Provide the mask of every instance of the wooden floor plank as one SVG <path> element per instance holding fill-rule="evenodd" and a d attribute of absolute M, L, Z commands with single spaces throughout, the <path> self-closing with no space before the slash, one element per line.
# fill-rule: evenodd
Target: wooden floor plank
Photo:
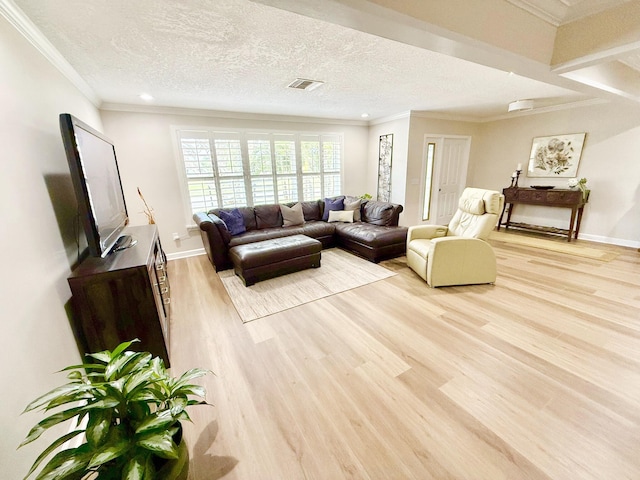
<path fill-rule="evenodd" d="M 191 452 L 190 479 L 460 479 L 611 480 L 640 478 L 640 261 L 640 254 L 634 249 L 586 243 L 618 254 L 607 262 L 492 241 L 498 263 L 497 284 L 430 289 L 407 265 L 403 257 L 381 263 L 398 275 L 245 324 L 241 322 L 219 278 L 204 255 L 168 262 L 171 285 L 171 361 L 175 373 L 197 366 L 216 372 L 202 379 L 213 407 L 195 407 L 191 413 L 193 423 L 185 425 L 185 435 Z"/>

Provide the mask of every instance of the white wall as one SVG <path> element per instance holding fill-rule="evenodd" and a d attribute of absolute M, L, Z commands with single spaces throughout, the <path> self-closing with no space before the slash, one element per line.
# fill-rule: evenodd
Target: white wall
<path fill-rule="evenodd" d="M 78 362 L 80 358 L 65 309 L 71 296 L 66 280 L 76 259 L 76 237 L 74 231 L 76 206 L 58 123 L 59 113 L 71 112 L 97 128 L 101 128 L 98 111 L 0 15 L 0 136 L 3 170 L 0 176 L 0 204 L 3 234 L 0 238 L 0 263 L 4 273 L 0 278 L 0 301 L 2 308 L 0 363 L 0 379 L 3 395 L 0 413 L 0 470 L 2 478 L 23 478 L 38 454 L 48 446 L 54 437 L 48 435 L 16 452 L 16 447 L 25 437 L 31 427 L 44 418 L 42 412 L 19 415 L 29 402 L 65 381 L 64 375 L 53 373 L 65 367 Z"/>
<path fill-rule="evenodd" d="M 169 255 L 181 254 L 203 248 L 198 230 L 187 230 L 186 208 L 180 193 L 180 183 L 176 159 L 177 153 L 172 128 L 176 126 L 193 128 L 202 127 L 241 129 L 253 129 L 269 131 L 304 131 L 342 133 L 344 137 L 344 178 L 343 193 L 355 195 L 366 190 L 366 150 L 368 131 L 367 126 L 318 123 L 310 123 L 306 121 L 278 121 L 275 116 L 270 119 L 238 119 L 199 115 L 180 115 L 172 113 L 141 113 L 104 110 L 102 114 L 105 134 L 114 141 L 128 209 L 132 224 L 143 224 L 147 221 L 143 213 L 143 205 L 137 194 L 137 186 L 141 190 L 148 204 L 154 209 L 163 247 Z M 185 240 L 174 241 L 172 233 L 179 233 Z"/>
<path fill-rule="evenodd" d="M 579 238 L 630 246 L 640 246 L 640 107 L 620 104 L 601 104 L 547 113 L 527 116 L 481 124 L 472 157 L 474 168 L 471 183 L 475 186 L 500 190 L 510 184 L 510 176 L 520 162 L 525 170 L 519 182 L 520 186 L 547 184 L 567 189 L 567 179 L 526 178 L 526 170 L 533 137 L 561 134 L 586 132 L 586 139 L 577 175 L 588 179 L 588 186 L 591 190 L 589 202 L 586 206 Z M 528 206 L 518 206 L 514 212 L 513 221 L 567 228 L 570 213 L 568 209 Z"/>

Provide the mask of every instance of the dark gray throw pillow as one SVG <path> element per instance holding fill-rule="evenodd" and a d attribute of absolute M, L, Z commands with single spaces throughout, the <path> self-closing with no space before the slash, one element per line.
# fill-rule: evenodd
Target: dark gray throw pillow
<path fill-rule="evenodd" d="M 221 218 L 224 222 L 226 224 L 227 228 L 232 236 L 238 235 L 245 232 L 246 228 L 244 224 L 244 219 L 242 214 L 237 208 L 228 212 L 221 210 L 219 213 Z"/>
<path fill-rule="evenodd" d="M 323 220 L 328 222 L 329 212 L 332 211 L 340 211 L 344 210 L 344 197 L 341 197 L 337 199 L 325 198 L 324 201 L 324 207 Z"/>

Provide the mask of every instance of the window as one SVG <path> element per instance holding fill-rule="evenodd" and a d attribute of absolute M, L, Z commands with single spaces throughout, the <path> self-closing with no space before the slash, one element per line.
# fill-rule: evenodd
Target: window
<path fill-rule="evenodd" d="M 427 143 L 426 159 L 426 163 L 424 183 L 424 190 L 423 209 L 422 220 L 424 221 L 429 220 L 430 216 L 431 199 L 433 178 L 433 170 L 435 154 L 435 143 Z"/>
<path fill-rule="evenodd" d="M 331 134 L 230 132 L 199 130 L 177 130 L 182 167 L 185 174 L 187 199 L 190 206 L 189 224 L 193 213 L 207 211 L 214 208 L 224 208 L 312 200 L 341 194 L 342 146 L 342 135 Z"/>

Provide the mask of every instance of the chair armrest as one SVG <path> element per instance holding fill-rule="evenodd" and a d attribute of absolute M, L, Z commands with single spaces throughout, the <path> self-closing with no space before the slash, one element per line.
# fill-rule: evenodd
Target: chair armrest
<path fill-rule="evenodd" d="M 419 225 L 415 226 L 408 227 L 407 242 L 416 239 L 431 239 L 439 237 L 445 237 L 448 232 L 448 227 L 441 225 Z"/>
<path fill-rule="evenodd" d="M 195 213 L 193 218 L 200 230 L 204 248 L 211 262 L 217 271 L 223 270 L 230 268 L 231 262 L 228 256 L 228 244 L 231 237 L 226 226 L 222 220 L 213 213 Z"/>
<path fill-rule="evenodd" d="M 427 283 L 433 287 L 449 285 L 459 285 L 489 283 L 494 283 L 497 275 L 495 254 L 491 246 L 481 239 L 450 236 L 448 237 L 436 238 L 432 240 L 428 256 L 427 269 Z"/>

